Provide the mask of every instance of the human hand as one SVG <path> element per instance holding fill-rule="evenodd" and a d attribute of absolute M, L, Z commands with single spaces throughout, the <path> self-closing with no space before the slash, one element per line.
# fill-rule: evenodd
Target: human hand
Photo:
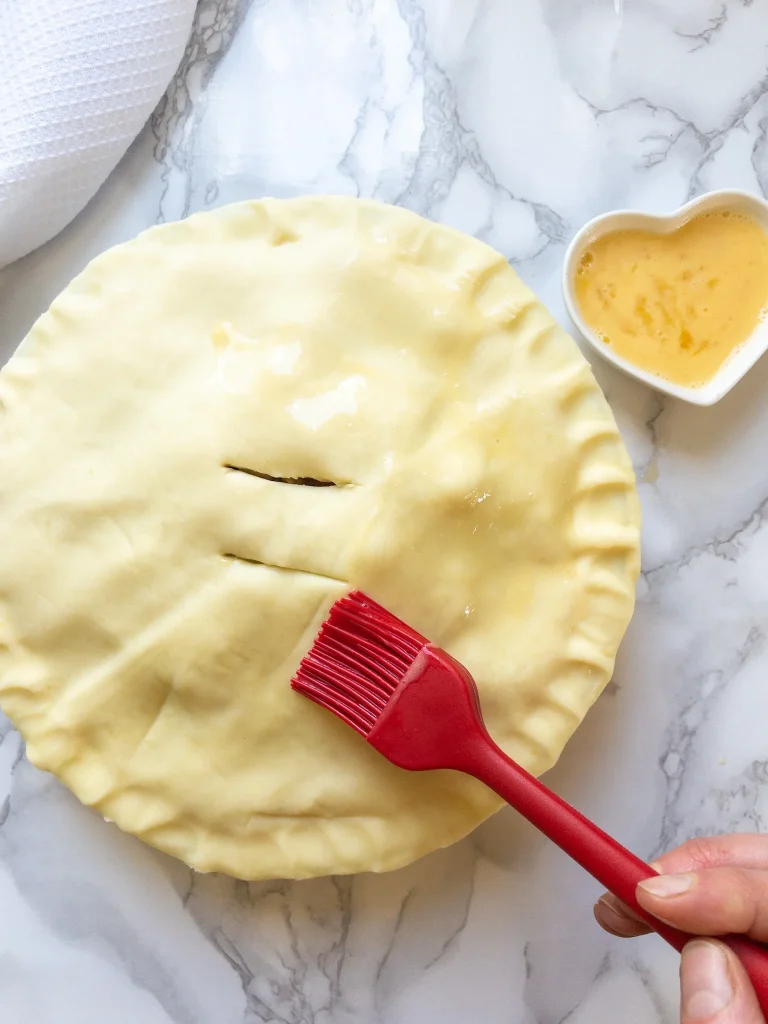
<path fill-rule="evenodd" d="M 696 936 L 712 936 L 730 933 L 745 934 L 758 941 L 768 942 L 768 837 L 754 834 L 737 834 L 691 840 L 660 858 L 652 865 L 662 875 L 639 884 L 636 898 L 643 909 L 670 925 Z M 681 965 L 681 1024 L 766 1024 L 744 969 L 731 951 L 721 943 L 711 940 L 694 939 L 683 950 Z M 599 924 L 611 934 L 626 937 L 642 935 L 652 930 L 611 894 L 604 894 L 595 906 L 595 916 Z"/>

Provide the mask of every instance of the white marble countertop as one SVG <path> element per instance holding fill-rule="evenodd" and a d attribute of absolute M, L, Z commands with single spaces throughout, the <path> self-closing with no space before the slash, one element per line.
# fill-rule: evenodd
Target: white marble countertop
<path fill-rule="evenodd" d="M 57 240 L 0 274 L 0 356 L 6 357 L 57 291 L 96 253 L 155 222 L 243 197 L 323 191 L 375 196 L 460 227 L 499 248 L 560 317 L 559 269 L 567 241 L 587 217 L 620 206 L 664 211 L 711 187 L 768 188 L 768 0 L 408 0 L 201 0 L 188 54 L 157 114 L 87 210 Z M 199 875 L 116 831 L 24 760 L 19 737 L 5 721 L 0 729 L 0 1001 L 3 1024 L 468 1024 L 666 1024 L 677 1019 L 676 957 L 655 936 L 621 944 L 591 922 L 596 885 L 508 810 L 459 844 L 392 875 L 256 884 Z M 768 358 L 718 407 L 697 410 L 659 397 L 601 365 L 595 367 L 633 455 L 644 509 L 644 566 L 637 609 L 612 682 L 546 781 L 646 858 L 696 833 L 762 828 L 768 808 L 768 522 Z"/>

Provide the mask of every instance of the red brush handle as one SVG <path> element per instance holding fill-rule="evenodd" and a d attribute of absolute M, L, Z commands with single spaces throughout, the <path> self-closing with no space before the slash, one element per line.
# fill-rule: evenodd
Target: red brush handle
<path fill-rule="evenodd" d="M 473 749 L 473 765 L 462 768 L 489 786 L 576 861 L 606 888 L 624 902 L 656 932 L 680 952 L 692 936 L 665 924 L 646 912 L 637 901 L 635 893 L 638 883 L 658 873 L 550 790 L 504 754 L 489 737 Z M 745 968 L 757 995 L 763 1013 L 768 1017 L 768 949 L 743 936 L 719 936 L 736 954 Z"/>
<path fill-rule="evenodd" d="M 483 724 L 476 686 L 466 669 L 440 649 L 428 645 L 421 652 L 366 739 L 394 763 L 409 770 L 448 768 L 471 774 L 491 788 L 629 907 L 678 951 L 693 937 L 659 921 L 640 907 L 635 894 L 638 883 L 657 873 L 513 761 L 492 741 Z M 744 937 L 731 935 L 718 937 L 736 953 L 748 973 L 764 1015 L 768 1018 L 768 949 Z"/>
<path fill-rule="evenodd" d="M 679 951 L 692 937 L 657 920 L 640 906 L 636 898 L 636 888 L 640 882 L 658 873 L 651 867 L 624 847 L 508 757 L 487 736 L 472 747 L 469 763 L 467 759 L 468 749 L 464 747 L 462 759 L 463 769 L 485 783 L 584 868 L 606 888 L 620 899 Z"/>

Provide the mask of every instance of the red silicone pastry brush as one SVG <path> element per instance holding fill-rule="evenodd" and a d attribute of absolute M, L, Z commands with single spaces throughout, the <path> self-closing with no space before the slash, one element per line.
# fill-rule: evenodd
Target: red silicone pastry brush
<path fill-rule="evenodd" d="M 454 769 L 474 776 L 490 787 L 628 906 L 678 951 L 692 938 L 645 913 L 635 898 L 637 883 L 657 873 L 514 762 L 492 741 L 483 723 L 476 686 L 466 669 L 406 624 L 358 591 L 336 602 L 309 652 L 302 662 L 292 683 L 293 688 L 336 714 L 396 766 L 409 770 Z M 748 973 L 764 1013 L 768 1013 L 768 949 L 741 936 L 727 936 L 722 939 L 737 954 Z"/>

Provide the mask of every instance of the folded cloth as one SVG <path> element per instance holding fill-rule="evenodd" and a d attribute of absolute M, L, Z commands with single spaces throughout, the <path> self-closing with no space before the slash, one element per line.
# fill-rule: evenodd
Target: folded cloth
<path fill-rule="evenodd" d="M 197 0 L 6 0 L 0 3 L 0 267 L 17 259 L 51 238 L 76 216 L 103 183 L 145 123 L 180 63 L 191 25 Z"/>

